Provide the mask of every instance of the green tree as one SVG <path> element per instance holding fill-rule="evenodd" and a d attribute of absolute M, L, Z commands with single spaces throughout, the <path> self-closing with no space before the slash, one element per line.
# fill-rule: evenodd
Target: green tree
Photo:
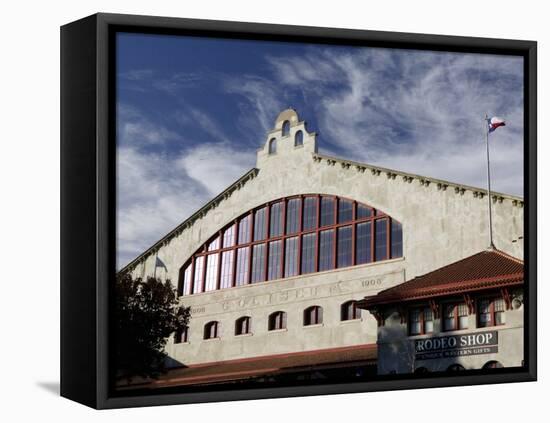
<path fill-rule="evenodd" d="M 116 379 L 120 381 L 124 380 L 131 381 L 133 377 L 156 378 L 166 372 L 165 361 L 167 355 L 164 349 L 168 337 L 175 332 L 187 327 L 190 316 L 190 307 L 179 306 L 178 297 L 170 281 L 163 282 L 158 279 L 149 277 L 145 281 L 140 278 L 133 279 L 129 273 L 117 274 L 115 293 L 114 322 L 115 328 L 113 341 L 115 345 Z"/>

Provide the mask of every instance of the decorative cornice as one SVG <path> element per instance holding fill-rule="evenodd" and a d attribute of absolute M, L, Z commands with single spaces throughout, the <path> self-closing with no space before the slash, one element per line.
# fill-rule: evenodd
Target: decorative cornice
<path fill-rule="evenodd" d="M 363 174 L 368 168 L 373 176 L 379 176 L 383 171 L 388 179 L 395 180 L 397 176 L 401 176 L 404 182 L 411 183 L 414 179 L 418 180 L 420 185 L 427 188 L 433 183 L 437 186 L 438 191 L 446 191 L 448 187 L 453 187 L 456 194 L 464 195 L 466 191 L 471 191 L 474 197 L 482 199 L 487 195 L 487 190 L 475 187 L 430 177 L 423 176 L 372 165 L 348 160 L 320 154 L 313 154 L 313 161 L 320 164 L 324 159 L 328 165 L 333 166 L 339 162 L 344 169 L 354 169 Z M 511 200 L 514 207 L 524 207 L 524 201 L 522 197 L 491 191 L 493 203 L 503 203 L 504 200 Z"/>
<path fill-rule="evenodd" d="M 144 261 L 150 256 L 157 253 L 161 247 L 166 246 L 173 238 L 182 234 L 184 230 L 188 229 L 198 220 L 203 218 L 212 210 L 216 208 L 225 200 L 229 199 L 234 192 L 241 189 L 249 181 L 253 179 L 257 176 L 259 169 L 253 168 L 246 173 L 217 196 L 207 203 L 166 235 L 137 257 L 121 269 L 119 273 L 131 271 L 139 264 Z"/>

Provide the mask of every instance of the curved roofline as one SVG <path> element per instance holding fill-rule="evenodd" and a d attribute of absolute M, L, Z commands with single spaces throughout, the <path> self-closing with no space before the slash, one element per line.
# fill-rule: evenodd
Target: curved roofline
<path fill-rule="evenodd" d="M 203 217 L 210 209 L 215 207 L 236 189 L 250 179 L 254 178 L 259 172 L 259 168 L 253 168 L 189 217 L 146 250 L 118 271 L 117 273 L 125 272 L 132 269 L 144 258 L 155 252 L 175 235 L 181 233 L 186 226 L 193 223 L 200 217 Z M 313 160 L 319 162 L 326 159 L 329 164 L 341 163 L 342 167 L 346 167 L 355 166 L 360 172 L 369 169 L 374 173 L 379 173 L 383 172 L 387 174 L 388 178 L 399 175 L 405 178 L 417 179 L 423 183 L 430 183 L 432 182 L 445 187 L 451 186 L 457 189 L 467 190 L 485 195 L 489 192 L 485 189 L 421 175 L 409 173 L 392 169 L 335 157 L 316 153 L 312 155 Z M 491 191 L 493 197 L 511 200 L 523 204 L 523 197 Z"/>

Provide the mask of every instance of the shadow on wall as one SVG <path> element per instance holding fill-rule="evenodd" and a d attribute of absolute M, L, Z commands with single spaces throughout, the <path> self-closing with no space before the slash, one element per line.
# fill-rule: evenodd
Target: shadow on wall
<path fill-rule="evenodd" d="M 384 344 L 384 349 L 380 352 L 380 343 L 379 346 L 378 364 L 380 367 L 380 373 L 384 374 L 391 373 L 413 373 L 415 369 L 415 358 L 414 343 L 409 340 L 403 328 L 400 326 L 383 326 L 378 328 L 378 339 L 386 339 L 391 342 Z M 387 354 L 382 358 L 380 354 Z"/>
<path fill-rule="evenodd" d="M 433 373 L 452 373 L 465 370 L 480 370 L 471 368 L 467 364 L 469 360 L 467 356 L 460 356 L 449 358 L 422 360 L 417 361 L 415 357 L 415 341 L 410 339 L 401 325 L 396 326 L 384 326 L 379 328 L 379 339 L 387 340 L 383 344 L 379 344 L 379 354 L 378 356 L 379 374 Z M 487 359 L 481 369 L 494 369 L 503 367 L 499 361 Z M 440 338 L 436 335 L 424 337 L 421 339 L 431 339 Z M 380 346 L 383 345 L 382 350 Z"/>

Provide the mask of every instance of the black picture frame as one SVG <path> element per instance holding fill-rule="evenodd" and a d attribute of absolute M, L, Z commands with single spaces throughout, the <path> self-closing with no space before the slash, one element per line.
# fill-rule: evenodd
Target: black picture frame
<path fill-rule="evenodd" d="M 533 41 L 526 41 L 294 26 L 98 13 L 61 27 L 61 395 L 97 409 L 314 395 L 513 382 L 533 381 L 537 378 L 536 321 L 537 287 L 536 253 L 537 233 L 536 219 L 537 55 L 537 44 Z M 114 35 L 119 31 L 161 34 L 201 35 L 210 37 L 309 42 L 443 51 L 509 54 L 524 57 L 524 135 L 525 227 L 527 231 L 525 247 L 525 366 L 518 369 L 500 369 L 494 372 L 472 371 L 463 376 L 391 375 L 368 382 L 329 385 L 283 386 L 267 389 L 235 389 L 219 391 L 184 392 L 172 391 L 151 395 L 114 395 L 109 383 L 109 346 L 112 340 L 109 334 L 109 303 L 112 298 L 110 290 L 115 273 L 115 142 Z"/>

